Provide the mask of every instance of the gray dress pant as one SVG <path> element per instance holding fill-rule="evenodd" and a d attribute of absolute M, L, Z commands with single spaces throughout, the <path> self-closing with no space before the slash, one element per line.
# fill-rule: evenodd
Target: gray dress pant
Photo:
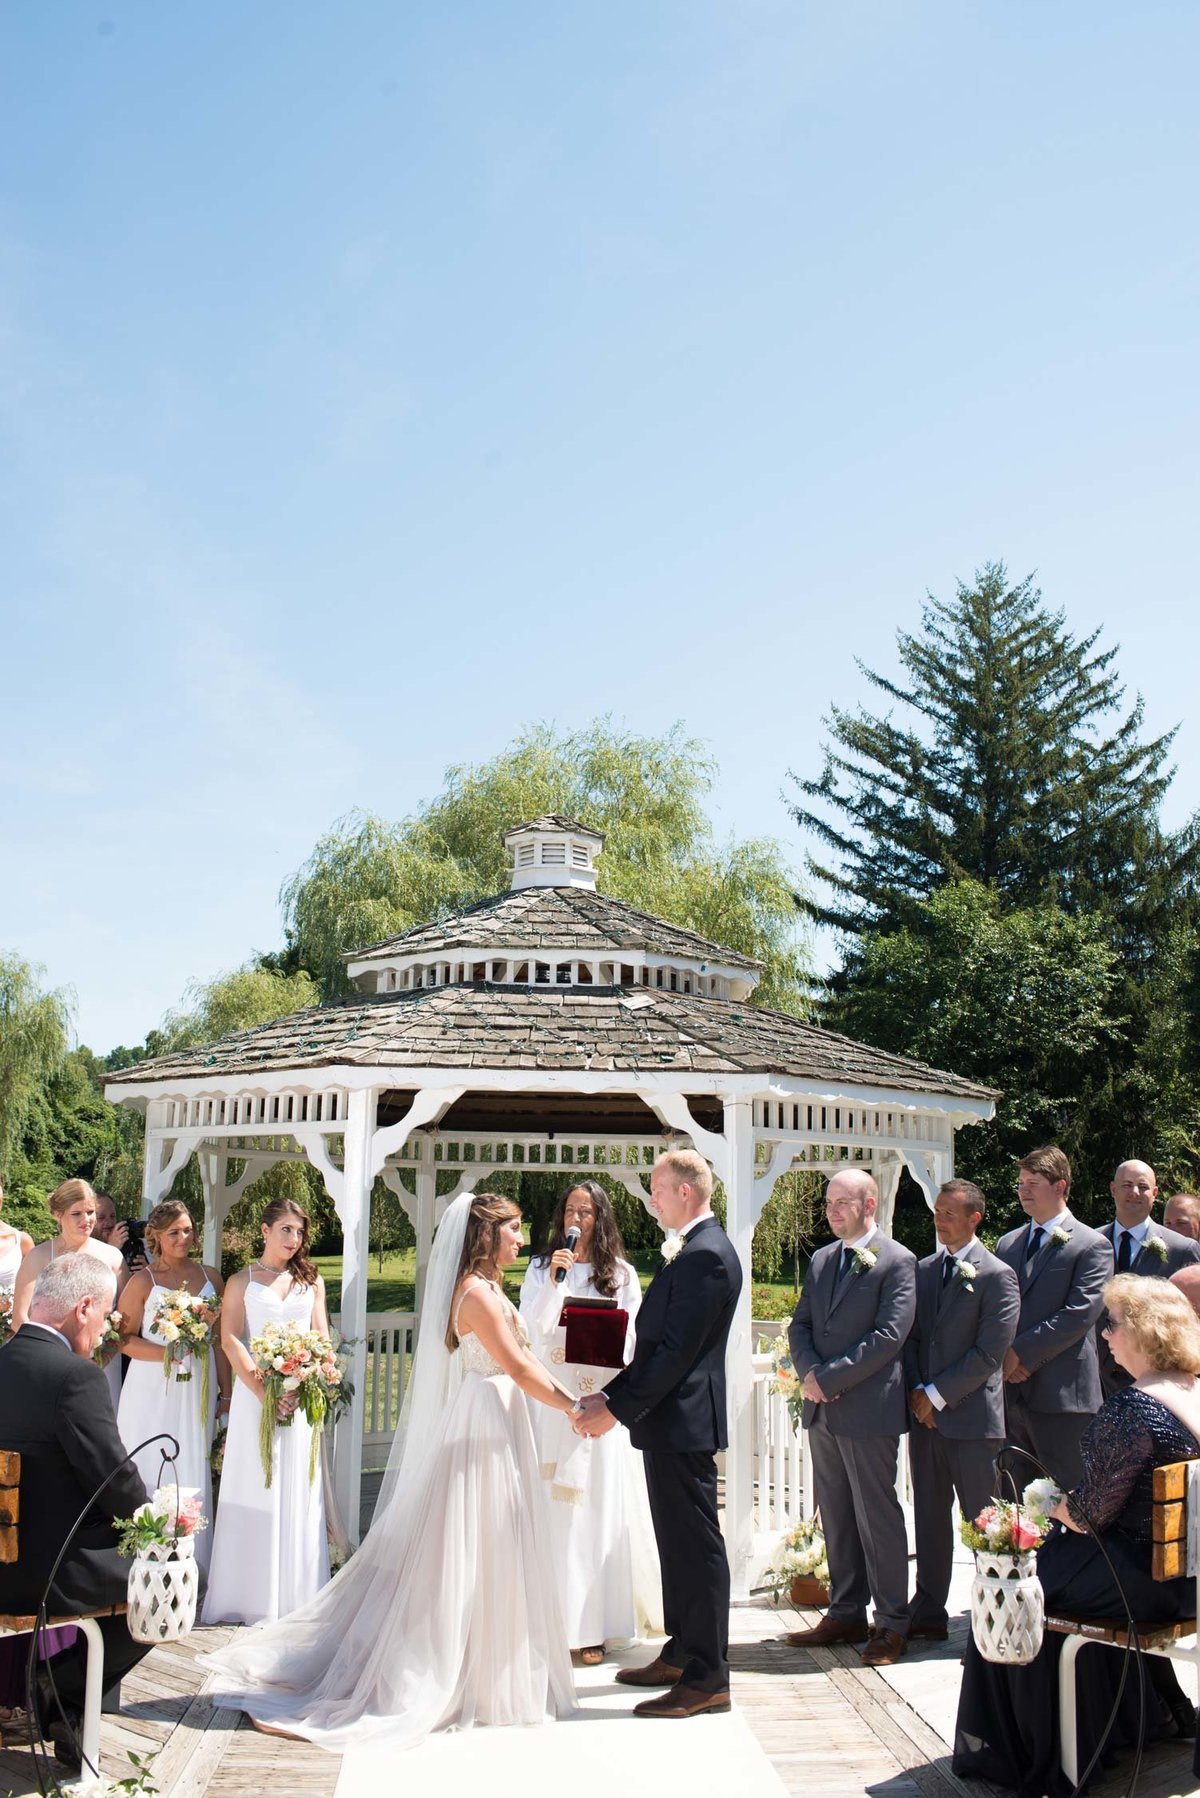
<path fill-rule="evenodd" d="M 1067 1491 L 1082 1482 L 1083 1474 L 1081 1437 L 1092 1420 L 1092 1413 L 1059 1411 L 1045 1412 L 1031 1410 L 1020 1397 L 1020 1388 L 1009 1385 L 1006 1389 L 1006 1429 L 1008 1442 L 1036 1456 L 1059 1487 Z M 1013 1457 L 1018 1462 L 1012 1469 L 1014 1477 L 1022 1487 L 1039 1474 L 1039 1470 Z"/>
<path fill-rule="evenodd" d="M 910 1432 L 909 1441 L 916 1543 L 916 1590 L 910 1610 L 910 1627 L 944 1626 L 947 1622 L 947 1599 L 950 1587 L 956 1534 L 952 1511 L 956 1494 L 964 1517 L 973 1521 L 995 1496 L 995 1457 L 1004 1445 L 1003 1439 L 956 1439 L 944 1437 L 938 1431 L 916 1423 Z"/>
<path fill-rule="evenodd" d="M 873 1600 L 875 1625 L 906 1637 L 908 1626 L 908 1544 L 904 1517 L 895 1489 L 898 1440 L 896 1436 L 836 1437 L 824 1426 L 824 1405 L 819 1406 L 806 1438 L 813 1464 L 815 1498 L 820 1510 L 830 1572 L 830 1617 L 859 1623 L 866 1620 L 868 1603 Z"/>

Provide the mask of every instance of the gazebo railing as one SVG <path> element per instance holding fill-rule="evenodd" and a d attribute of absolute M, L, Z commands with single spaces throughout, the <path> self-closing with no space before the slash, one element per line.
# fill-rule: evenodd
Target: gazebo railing
<path fill-rule="evenodd" d="M 365 1472 L 380 1468 L 385 1464 L 395 1432 L 411 1367 L 417 1320 L 416 1314 L 393 1311 L 367 1314 L 366 1375 L 363 1418 L 363 1462 Z M 335 1313 L 330 1319 L 335 1330 L 341 1330 L 341 1316 Z"/>

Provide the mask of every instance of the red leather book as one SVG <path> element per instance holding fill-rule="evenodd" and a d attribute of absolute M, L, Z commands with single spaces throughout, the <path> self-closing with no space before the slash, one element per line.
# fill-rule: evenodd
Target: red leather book
<path fill-rule="evenodd" d="M 624 1363 L 624 1352 L 628 1321 L 628 1311 L 617 1307 L 608 1306 L 601 1308 L 568 1300 L 564 1303 L 561 1319 L 566 1331 L 565 1357 L 567 1362 L 581 1365 L 620 1368 Z"/>

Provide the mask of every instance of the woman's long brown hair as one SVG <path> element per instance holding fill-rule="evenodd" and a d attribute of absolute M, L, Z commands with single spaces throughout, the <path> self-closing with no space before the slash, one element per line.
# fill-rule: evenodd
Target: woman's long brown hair
<path fill-rule="evenodd" d="M 481 1192 L 474 1195 L 470 1208 L 462 1250 L 453 1292 L 458 1293 L 463 1280 L 473 1274 L 490 1280 L 497 1275 L 496 1258 L 499 1247 L 499 1230 L 504 1221 L 520 1216 L 520 1208 L 510 1199 L 498 1193 Z M 457 1307 L 453 1305 L 445 1336 L 446 1347 L 452 1352 L 460 1345 L 454 1326 Z"/>
<path fill-rule="evenodd" d="M 626 1258 L 624 1245 L 610 1199 L 598 1182 L 587 1179 L 574 1181 L 565 1189 L 554 1210 L 548 1248 L 534 1258 L 538 1265 L 546 1266 L 555 1251 L 566 1246 L 564 1220 L 566 1203 L 572 1192 L 579 1191 L 585 1193 L 593 1203 L 595 1218 L 591 1248 L 592 1282 L 598 1293 L 605 1297 L 615 1297 L 622 1282 L 618 1263 Z"/>
<path fill-rule="evenodd" d="M 305 1286 L 314 1286 L 319 1272 L 308 1257 L 310 1242 L 310 1218 L 299 1204 L 286 1196 L 274 1200 L 265 1208 L 260 1221 L 263 1226 L 269 1227 L 286 1215 L 293 1215 L 303 1222 L 303 1234 L 300 1244 L 286 1265 L 295 1283 Z"/>

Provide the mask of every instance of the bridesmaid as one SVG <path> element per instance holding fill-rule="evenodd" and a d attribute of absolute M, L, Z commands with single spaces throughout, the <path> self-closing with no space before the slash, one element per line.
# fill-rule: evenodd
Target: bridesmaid
<path fill-rule="evenodd" d="M 94 1237 L 98 1208 L 94 1190 L 86 1180 L 74 1178 L 61 1183 L 48 1197 L 47 1204 L 59 1227 L 55 1237 L 34 1247 L 21 1262 L 14 1289 L 12 1325 L 14 1330 L 26 1323 L 34 1284 L 41 1271 L 51 1261 L 70 1252 L 86 1252 L 101 1260 L 115 1275 L 118 1310 L 122 1292 L 128 1278 L 128 1269 L 120 1251 Z M 106 1360 L 105 1371 L 115 1414 L 120 1397 L 121 1373 L 120 1357 L 115 1345 Z"/>
<path fill-rule="evenodd" d="M 293 1413 L 290 1425 L 274 1432 L 271 1486 L 264 1481 L 258 1436 L 265 1385 L 249 1353 L 248 1342 L 270 1322 L 285 1322 L 329 1334 L 323 1281 L 308 1257 L 309 1218 L 293 1200 L 275 1199 L 264 1212 L 261 1225 L 263 1249 L 258 1261 L 230 1277 L 222 1310 L 222 1343 L 236 1378 L 226 1442 L 208 1588 L 202 1619 L 205 1624 L 273 1621 L 307 1603 L 330 1578 L 321 1474 L 310 1482 L 311 1429 L 292 1397 L 279 1407 Z"/>
<path fill-rule="evenodd" d="M 197 1298 L 217 1298 L 224 1290 L 219 1271 L 191 1260 L 197 1237 L 187 1205 L 171 1198 L 157 1205 L 146 1222 L 145 1241 L 150 1265 L 130 1277 L 122 1299 L 122 1351 L 130 1359 L 118 1411 L 118 1426 L 127 1450 L 159 1432 L 168 1431 L 180 1443 L 177 1470 L 179 1486 L 199 1489 L 210 1530 L 199 1535 L 195 1552 L 202 1566 L 207 1567 L 211 1550 L 212 1505 L 210 1457 L 216 1410 L 225 1416 L 230 1406 L 231 1372 L 218 1340 L 210 1348 L 208 1407 L 202 1408 L 205 1381 L 202 1367 L 191 1354 L 164 1378 L 162 1340 L 157 1327 L 161 1307 L 175 1291 L 185 1290 Z M 135 1456 L 136 1467 L 149 1491 L 172 1476 L 162 1463 L 162 1445 L 156 1445 Z M 190 1380 L 178 1381 L 176 1371 L 190 1373 Z"/>
<path fill-rule="evenodd" d="M 0 1216 L 0 1294 L 6 1294 L 11 1298 L 20 1266 L 24 1257 L 30 1253 L 34 1246 L 32 1239 L 28 1234 L 5 1224 Z M 0 1212 L 3 1206 L 3 1188 L 0 1184 Z M 5 1330 L 0 1325 L 0 1341 L 4 1338 Z"/>

